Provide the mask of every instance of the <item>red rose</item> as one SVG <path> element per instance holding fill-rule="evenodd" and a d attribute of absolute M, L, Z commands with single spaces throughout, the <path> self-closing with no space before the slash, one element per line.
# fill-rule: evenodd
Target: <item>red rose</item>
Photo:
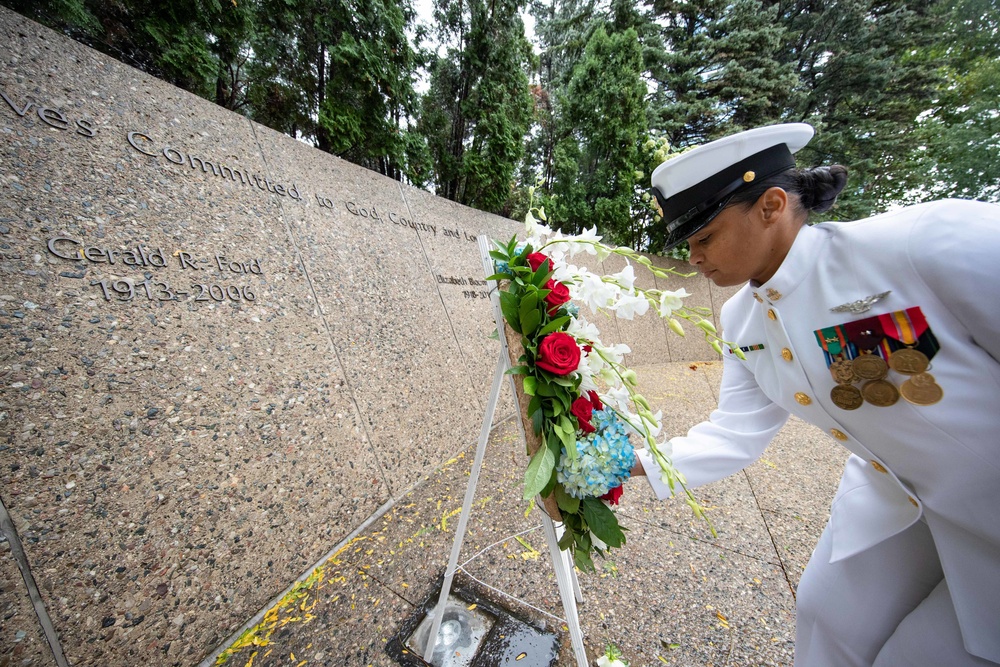
<path fill-rule="evenodd" d="M 589 400 L 592 405 L 594 410 L 603 410 L 604 406 L 598 395 L 596 391 L 590 390 L 588 393 Z"/>
<path fill-rule="evenodd" d="M 550 259 L 542 253 L 534 252 L 527 255 L 527 260 L 532 270 L 537 272 L 540 266 L 545 262 L 549 262 L 548 266 L 545 271 L 546 273 L 552 270 L 552 264 Z"/>
<path fill-rule="evenodd" d="M 580 348 L 573 337 L 563 332 L 554 332 L 544 337 L 540 343 L 536 363 L 538 367 L 557 375 L 567 375 L 577 369 L 581 356 Z"/>
<path fill-rule="evenodd" d="M 570 297 L 568 287 L 563 284 L 550 279 L 546 284 L 545 289 L 550 290 L 544 299 L 550 306 L 548 310 L 549 314 L 553 314 L 557 310 L 560 305 L 570 301 Z"/>
<path fill-rule="evenodd" d="M 591 433 L 596 430 L 590 422 L 592 417 L 593 407 L 592 403 L 586 397 L 579 397 L 572 402 L 571 410 L 571 414 L 577 417 L 578 421 L 579 429 L 586 433 Z"/>
<path fill-rule="evenodd" d="M 618 505 L 623 492 L 623 485 L 618 485 L 599 498 L 608 502 L 613 505 Z"/>

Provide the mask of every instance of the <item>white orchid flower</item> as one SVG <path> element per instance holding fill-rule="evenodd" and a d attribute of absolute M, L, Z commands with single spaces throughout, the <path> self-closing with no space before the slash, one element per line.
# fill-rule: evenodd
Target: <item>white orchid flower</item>
<path fill-rule="evenodd" d="M 632 288 L 630 292 L 623 292 L 613 309 L 617 315 L 626 319 L 631 320 L 636 315 L 642 316 L 649 310 L 649 303 L 645 297 Z"/>
<path fill-rule="evenodd" d="M 636 278 L 634 269 L 631 264 L 627 264 L 623 270 L 611 276 L 614 280 L 626 290 L 630 290 L 634 287 L 635 279 Z"/>
<path fill-rule="evenodd" d="M 668 439 L 664 439 L 663 441 L 657 443 L 656 447 L 659 452 L 665 457 L 670 458 L 673 456 L 673 448 L 672 441 Z"/>
<path fill-rule="evenodd" d="M 555 262 L 555 267 L 553 275 L 553 279 L 559 282 L 570 284 L 574 284 L 579 281 L 580 272 L 579 268 L 572 265 L 566 264 L 561 261 Z"/>
<path fill-rule="evenodd" d="M 683 306 L 682 299 L 691 296 L 684 288 L 674 291 L 662 291 L 658 308 L 659 314 L 663 317 L 669 317 L 672 312 L 679 309 Z"/>
<path fill-rule="evenodd" d="M 570 321 L 566 331 L 575 338 L 590 341 L 597 341 L 600 335 L 600 331 L 596 325 L 588 321 L 585 317 L 579 315 Z"/>
<path fill-rule="evenodd" d="M 572 243 L 571 254 L 575 254 L 578 252 L 585 252 L 591 255 L 598 255 L 597 247 L 589 242 L 599 243 L 603 237 L 598 235 L 596 225 L 592 228 L 584 231 L 574 238 L 585 243 Z"/>
<path fill-rule="evenodd" d="M 525 215 L 525 229 L 528 241 L 532 247 L 539 247 L 544 244 L 544 237 L 551 235 L 553 231 L 551 228 L 538 221 L 530 211 Z"/>
<path fill-rule="evenodd" d="M 570 295 L 587 304 L 593 313 L 612 307 L 621 290 L 615 285 L 604 282 L 600 277 L 589 273 L 582 276 L 582 280 L 576 287 L 575 294 Z"/>
<path fill-rule="evenodd" d="M 628 345 L 621 343 L 608 347 L 599 341 L 595 341 L 594 345 L 600 353 L 600 355 L 606 359 L 608 363 L 620 366 L 624 366 L 624 355 L 631 353 L 631 349 Z"/>
<path fill-rule="evenodd" d="M 606 394 L 606 398 L 605 402 L 613 406 L 619 412 L 624 414 L 628 413 L 631 406 L 630 394 L 627 388 L 623 386 L 610 388 Z"/>

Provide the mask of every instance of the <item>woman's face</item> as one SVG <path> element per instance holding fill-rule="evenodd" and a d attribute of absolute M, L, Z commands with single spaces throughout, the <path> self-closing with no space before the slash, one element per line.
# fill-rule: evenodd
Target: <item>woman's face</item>
<path fill-rule="evenodd" d="M 689 238 L 690 256 L 689 262 L 705 276 L 720 287 L 740 285 L 752 280 L 762 284 L 772 277 L 786 255 L 795 234 L 787 236 L 788 228 L 782 224 L 775 224 L 781 218 L 767 213 L 766 203 L 762 201 L 768 196 L 766 192 L 749 210 L 740 204 L 728 206 L 709 224 Z"/>

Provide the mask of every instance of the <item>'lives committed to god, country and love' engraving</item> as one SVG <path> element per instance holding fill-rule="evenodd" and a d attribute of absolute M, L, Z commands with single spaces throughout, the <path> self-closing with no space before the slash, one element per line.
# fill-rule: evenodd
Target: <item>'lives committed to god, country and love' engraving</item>
<path fill-rule="evenodd" d="M 141 279 L 128 277 L 114 280 L 94 280 L 90 285 L 99 287 L 104 299 L 126 302 L 144 297 L 151 301 L 176 301 L 186 297 L 196 302 L 251 301 L 256 300 L 256 294 L 250 285 L 203 283 L 191 283 L 189 288 L 182 289 L 165 281 L 155 280 L 147 272 Z M 167 268 L 168 257 L 161 248 L 148 248 L 141 243 L 126 249 L 87 244 L 69 237 L 57 236 L 49 239 L 46 244 L 50 253 L 61 259 L 77 262 L 147 268 Z M 173 259 L 169 263 L 183 270 L 204 271 L 214 269 L 223 274 L 247 276 L 264 274 L 261 259 L 255 258 L 245 261 L 236 261 L 217 253 L 212 253 L 210 257 L 197 257 L 188 251 L 176 251 L 168 256 Z M 82 277 L 82 275 L 63 272 L 64 277 Z"/>
<path fill-rule="evenodd" d="M 134 130 L 125 133 L 125 140 L 132 149 L 146 156 L 165 159 L 170 164 L 188 167 L 192 172 L 205 174 L 264 193 L 272 194 L 306 204 L 308 200 L 295 183 L 284 183 L 242 167 L 235 167 L 213 158 L 193 153 L 178 147 L 158 142 L 150 131 Z M 17 99 L 6 91 L 0 89 L 0 96 L 9 108 L 22 120 L 34 115 L 46 125 L 56 130 L 72 131 L 78 136 L 89 139 L 97 136 L 98 124 L 86 117 L 72 117 L 58 109 L 40 105 L 33 101 Z M 476 236 L 459 229 L 440 229 L 435 225 L 417 221 L 407 216 L 391 211 L 383 213 L 376 211 L 375 206 L 346 201 L 341 203 L 349 214 L 378 221 L 383 224 L 397 225 L 437 236 L 440 230 L 442 237 L 471 242 L 476 242 Z M 335 200 L 317 194 L 316 199 L 321 209 L 336 210 Z"/>

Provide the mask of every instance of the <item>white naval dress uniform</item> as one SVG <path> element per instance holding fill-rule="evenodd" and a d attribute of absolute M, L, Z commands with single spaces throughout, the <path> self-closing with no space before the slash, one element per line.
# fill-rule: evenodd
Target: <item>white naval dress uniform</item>
<path fill-rule="evenodd" d="M 927 554 L 911 556 L 915 561 L 937 555 L 946 586 L 936 587 L 937 597 L 952 601 L 965 649 L 973 655 L 1000 664 L 1000 205 L 947 199 L 849 223 L 826 223 L 802 228 L 776 274 L 763 285 L 746 285 L 722 307 L 723 338 L 737 346 L 764 345 L 764 349 L 745 352 L 745 362 L 727 351 L 718 407 L 707 421 L 693 427 L 685 437 L 673 438 L 673 461 L 693 488 L 722 478 L 755 461 L 791 413 L 823 429 L 853 454 L 848 460 L 821 543 L 823 564 L 864 562 L 863 554 L 893 543 L 894 536 L 923 531 Z M 928 370 L 943 390 L 943 398 L 933 405 L 914 405 L 902 399 L 887 408 L 866 403 L 856 410 L 840 409 L 829 396 L 835 385 L 814 331 L 874 315 L 904 310 L 919 306 L 940 346 Z M 851 643 L 851 637 L 812 638 L 817 648 L 796 653 L 796 667 L 847 664 L 829 653 L 830 642 Z M 833 307 L 887 291 L 891 292 L 864 314 L 830 312 Z M 639 457 L 659 498 L 669 497 L 670 491 L 659 479 L 656 465 L 644 450 Z M 801 600 L 812 562 L 800 583 L 799 625 L 803 625 Z M 874 559 L 890 580 L 895 564 Z M 888 379 L 898 386 L 907 378 L 891 370 Z M 987 664 L 958 657 L 947 665 Z M 905 560 L 912 546 L 897 546 Z M 935 628 L 915 628 L 932 635 Z M 876 664 L 899 664 L 890 659 Z M 881 601 L 869 600 L 876 610 Z"/>

